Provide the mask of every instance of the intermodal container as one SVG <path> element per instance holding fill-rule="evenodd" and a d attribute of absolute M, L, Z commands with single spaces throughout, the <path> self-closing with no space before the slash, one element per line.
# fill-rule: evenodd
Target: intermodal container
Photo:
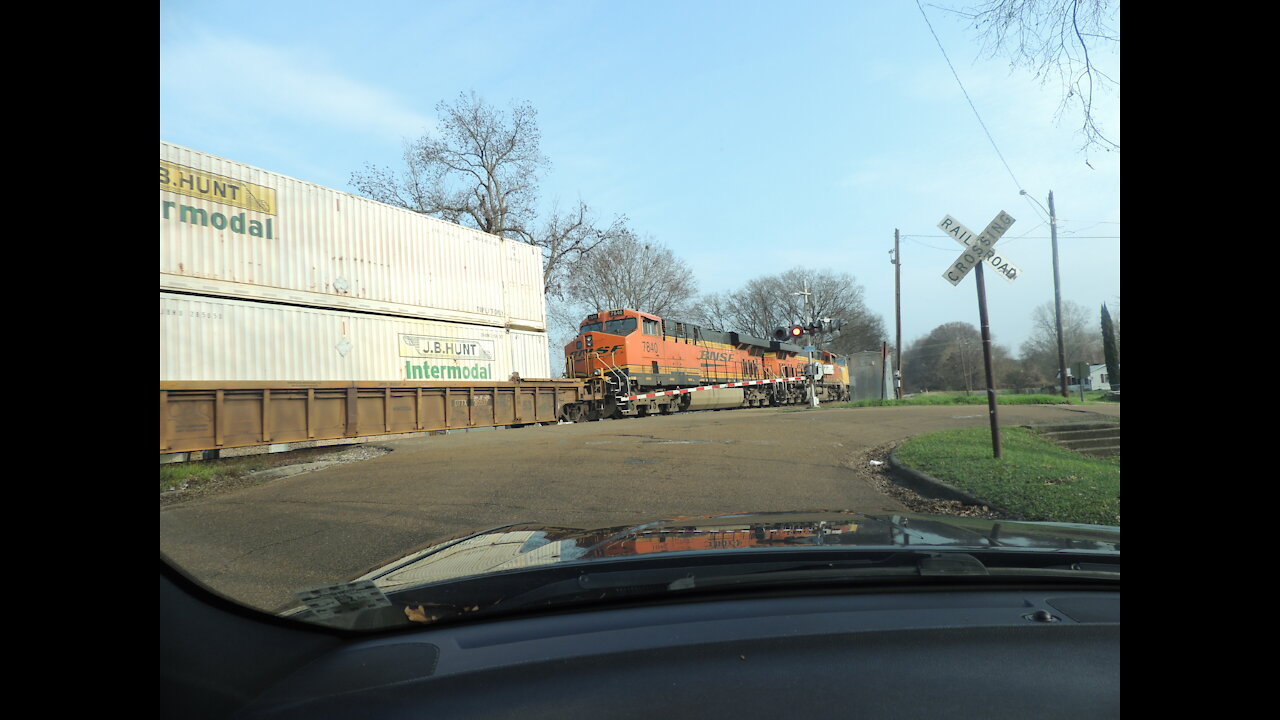
<path fill-rule="evenodd" d="M 267 381 L 363 382 L 372 381 L 507 381 L 514 372 L 525 378 L 551 378 L 546 333 L 485 325 L 456 323 L 245 300 L 160 292 L 160 381 L 254 382 Z"/>
<path fill-rule="evenodd" d="M 502 238 L 406 210 L 161 141 L 160 146 L 160 290 L 217 296 L 527 331 L 546 331 L 541 250 L 534 245 Z"/>

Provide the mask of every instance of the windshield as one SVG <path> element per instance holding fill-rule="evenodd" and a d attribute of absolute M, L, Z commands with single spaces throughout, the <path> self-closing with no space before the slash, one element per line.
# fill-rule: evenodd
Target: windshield
<path fill-rule="evenodd" d="M 580 329 L 580 333 L 595 332 L 602 332 L 617 335 L 628 335 L 636 330 L 638 321 L 634 318 L 625 318 L 623 319 L 600 322 L 583 325 Z"/>
<path fill-rule="evenodd" d="M 160 2 L 160 549 L 163 559 L 214 592 L 261 613 L 363 630 L 469 620 L 516 598 L 552 603 L 579 569 L 616 595 L 629 587 L 683 592 L 708 580 L 705 558 L 719 558 L 714 583 L 819 577 L 777 556 L 835 562 L 844 583 L 876 577 L 928 578 L 936 553 L 970 555 L 986 572 L 1090 566 L 1093 557 L 1118 558 L 1120 381 L 1119 2 L 1080 7 L 1062 53 L 1008 41 L 1065 21 L 1046 8 L 1035 18 L 997 10 L 1006 3 L 655 3 L 239 3 Z M 614 572 L 656 571 L 630 586 Z"/>

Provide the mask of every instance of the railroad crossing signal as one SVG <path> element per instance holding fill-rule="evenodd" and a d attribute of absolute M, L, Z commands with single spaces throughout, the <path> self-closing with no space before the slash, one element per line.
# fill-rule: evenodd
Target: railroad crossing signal
<path fill-rule="evenodd" d="M 807 330 L 803 325 L 795 324 L 788 327 L 779 327 L 775 329 L 774 336 L 776 340 L 781 341 L 798 338 L 805 334 Z"/>
<path fill-rule="evenodd" d="M 978 262 L 986 261 L 1011 283 L 1020 274 L 1020 270 L 1007 258 L 996 254 L 992 248 L 1016 220 L 1002 210 L 981 234 L 975 234 L 948 214 L 937 226 L 967 248 L 943 273 L 943 277 L 954 286 L 960 283 Z"/>
<path fill-rule="evenodd" d="M 822 318 L 812 321 L 810 325 L 794 324 L 788 327 L 778 326 L 774 332 L 774 338 L 779 341 L 798 339 L 805 334 L 814 335 L 821 333 L 830 333 L 841 329 L 844 324 L 843 320 L 828 318 Z"/>

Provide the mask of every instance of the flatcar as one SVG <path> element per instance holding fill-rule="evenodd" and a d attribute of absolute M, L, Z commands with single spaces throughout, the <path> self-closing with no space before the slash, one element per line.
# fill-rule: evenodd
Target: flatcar
<path fill-rule="evenodd" d="M 754 337 L 742 333 L 713 330 L 630 309 L 592 313 L 584 319 L 574 340 L 565 347 L 566 377 L 582 380 L 587 385 L 583 399 L 562 408 L 562 419 L 574 421 L 698 410 L 800 404 L 809 401 L 810 372 L 814 374 L 814 393 L 820 401 L 839 401 L 851 398 L 847 358 L 825 351 L 817 351 L 812 364 L 802 347 L 790 343 Z"/>

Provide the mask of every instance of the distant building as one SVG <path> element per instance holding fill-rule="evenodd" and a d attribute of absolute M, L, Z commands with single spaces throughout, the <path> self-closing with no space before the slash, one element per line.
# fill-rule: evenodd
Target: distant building
<path fill-rule="evenodd" d="M 1077 391 L 1081 390 L 1081 380 L 1083 380 L 1083 387 L 1084 391 L 1101 390 L 1110 390 L 1111 386 L 1106 364 L 1089 364 L 1089 376 L 1083 379 L 1075 377 L 1075 371 L 1072 367 L 1067 369 L 1068 389 Z"/>
<path fill-rule="evenodd" d="M 882 356 L 881 351 L 864 351 L 850 354 L 848 367 L 852 384 L 852 397 L 853 401 L 887 399 L 894 399 L 893 368 L 894 359 L 891 352 L 887 358 Z M 888 366 L 884 367 L 887 360 Z"/>

